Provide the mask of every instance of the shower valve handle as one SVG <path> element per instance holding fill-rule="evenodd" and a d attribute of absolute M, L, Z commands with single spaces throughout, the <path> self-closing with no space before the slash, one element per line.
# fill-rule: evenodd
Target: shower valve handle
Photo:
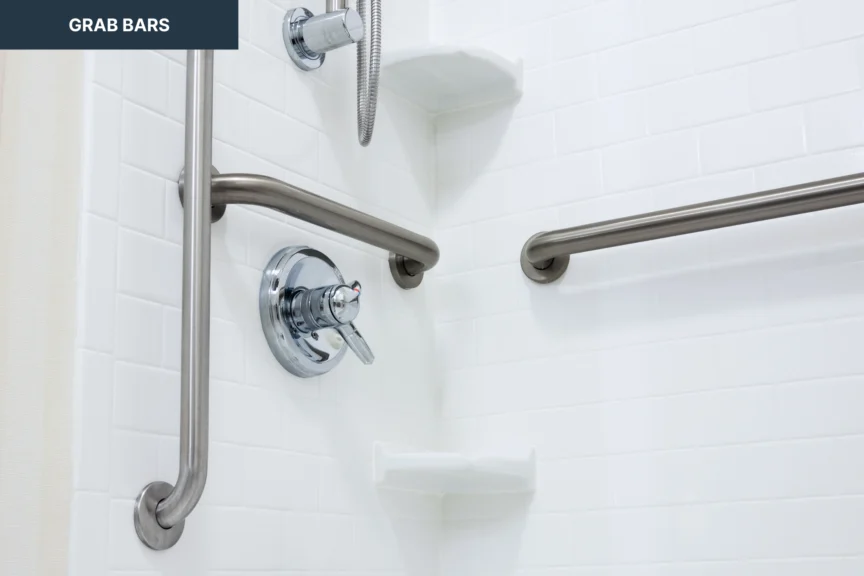
<path fill-rule="evenodd" d="M 374 355 L 365 340 L 357 329 L 353 322 L 359 313 L 360 299 L 362 288 L 359 282 L 355 282 L 351 285 L 339 284 L 321 287 L 311 290 L 303 289 L 296 292 L 291 299 L 290 308 L 290 315 L 295 328 L 302 333 L 309 333 L 322 329 L 331 328 L 336 329 L 347 344 L 363 363 L 370 364 L 374 361 Z"/>

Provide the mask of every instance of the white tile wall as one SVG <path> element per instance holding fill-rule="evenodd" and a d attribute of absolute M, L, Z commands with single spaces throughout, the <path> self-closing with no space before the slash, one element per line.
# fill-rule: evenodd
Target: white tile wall
<path fill-rule="evenodd" d="M 434 41 L 480 44 L 526 62 L 525 94 L 519 105 L 460 111 L 435 118 L 384 92 L 374 146 L 365 151 L 354 145 L 352 56 L 335 52 L 322 74 L 300 75 L 286 60 L 275 24 L 289 1 L 242 0 L 239 51 L 218 53 L 214 161 L 222 172 L 249 171 L 281 178 L 437 238 L 443 261 L 421 289 L 407 294 L 392 286 L 383 253 L 265 210 L 234 207 L 213 230 L 212 437 L 209 487 L 178 548 L 158 555 L 143 548 L 132 531 L 132 500 L 144 483 L 176 477 L 179 373 L 179 264 L 182 225 L 175 180 L 182 163 L 184 60 L 181 52 L 94 53 L 90 57 L 88 169 L 82 233 L 77 426 L 71 569 L 74 575 L 260 574 L 605 576 L 856 575 L 864 571 L 861 449 L 864 363 L 857 344 L 864 333 L 864 245 L 859 238 L 864 210 L 855 207 L 574 256 L 565 279 L 548 287 L 529 283 L 518 268 L 519 249 L 536 232 L 861 171 L 864 166 L 864 26 L 856 0 L 546 0 L 495 11 L 477 0 L 392 3 L 393 47 L 420 41 L 428 9 Z M 299 242 L 321 248 L 366 288 L 363 327 L 379 361 L 365 368 L 349 357 L 333 374 L 306 382 L 288 376 L 273 359 L 260 332 L 255 299 L 261 269 L 275 250 Z M 530 503 L 518 498 L 451 498 L 441 524 L 438 498 L 407 495 L 382 497 L 371 485 L 371 444 L 377 440 L 474 451 L 537 448 L 539 488 Z"/>
<path fill-rule="evenodd" d="M 81 401 L 76 415 L 75 504 L 73 508 L 70 573 L 77 576 L 290 574 L 435 574 L 439 515 L 436 497 L 408 496 L 402 506 L 382 505 L 372 483 L 370 463 L 376 439 L 433 447 L 439 438 L 435 406 L 438 378 L 432 368 L 433 333 L 426 285 L 412 293 L 398 293 L 389 275 L 385 253 L 265 210 L 230 207 L 225 218 L 213 227 L 211 354 L 211 469 L 202 503 L 187 521 L 184 537 L 174 550 L 158 553 L 145 549 L 134 534 L 131 505 L 142 487 L 153 480 L 175 481 L 178 460 L 182 212 L 175 182 L 183 163 L 185 60 L 184 52 L 101 52 L 89 54 L 87 173 L 80 260 L 81 297 L 77 385 Z M 327 57 L 330 76 L 300 74 L 288 62 L 281 44 L 282 7 L 267 0 L 241 1 L 241 50 L 216 53 L 214 164 L 223 172 L 256 172 L 274 176 L 430 235 L 434 204 L 434 128 L 426 112 L 383 92 L 377 132 L 368 151 L 355 144 L 353 55 Z M 351 357 L 327 377 L 301 381 L 282 370 L 269 351 L 260 329 L 256 300 L 261 270 L 276 249 L 304 243 L 327 252 L 349 278 L 363 282 L 365 303 L 359 322 L 379 361 L 368 369 Z M 340 167 L 340 179 L 332 178 L 331 165 Z"/>
<path fill-rule="evenodd" d="M 530 3 L 506 28 L 487 34 L 465 23 L 464 3 L 440 0 L 433 6 L 435 39 L 480 44 L 526 60 L 526 94 L 512 113 L 463 112 L 438 119 L 438 236 L 443 250 L 435 307 L 438 359 L 445 370 L 442 412 L 446 440 L 453 449 L 476 451 L 537 447 L 538 488 L 531 505 L 453 498 L 445 506 L 441 573 L 540 576 L 850 575 L 864 572 L 864 545 L 852 535 L 862 530 L 862 473 L 858 456 L 864 435 L 861 355 L 854 344 L 864 335 L 864 248 L 860 234 L 864 210 L 855 207 L 573 256 L 566 277 L 551 286 L 533 285 L 522 276 L 517 259 L 523 242 L 537 232 L 852 173 L 864 170 L 862 4 L 852 0 L 657 0 Z M 515 135 L 525 156 L 504 155 Z M 491 151 L 472 146 L 497 134 Z M 463 161 L 481 154 L 496 162 Z M 551 116 L 554 148 L 546 141 Z"/>

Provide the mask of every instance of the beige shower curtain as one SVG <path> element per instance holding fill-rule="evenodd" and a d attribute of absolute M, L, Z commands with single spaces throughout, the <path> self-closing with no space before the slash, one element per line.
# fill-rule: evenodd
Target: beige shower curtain
<path fill-rule="evenodd" d="M 72 491 L 72 391 L 74 363 L 76 241 L 81 179 L 83 53 L 31 52 L 0 52 L 0 573 L 4 576 L 56 576 L 67 573 L 69 511 Z"/>

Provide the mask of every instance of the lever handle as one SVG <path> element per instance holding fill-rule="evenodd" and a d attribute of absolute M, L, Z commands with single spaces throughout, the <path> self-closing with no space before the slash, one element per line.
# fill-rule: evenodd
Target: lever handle
<path fill-rule="evenodd" d="M 364 364 L 368 365 L 373 363 L 375 358 L 371 349 L 356 327 L 352 322 L 336 327 L 339 333 L 351 349 Z"/>

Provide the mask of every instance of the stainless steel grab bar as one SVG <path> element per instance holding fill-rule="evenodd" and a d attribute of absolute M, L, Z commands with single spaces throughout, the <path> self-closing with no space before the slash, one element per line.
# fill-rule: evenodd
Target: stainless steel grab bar
<path fill-rule="evenodd" d="M 134 514 L 136 532 L 143 543 L 154 550 L 164 550 L 174 545 L 182 534 L 186 517 L 191 513 L 202 496 L 207 476 L 209 419 L 210 270 L 212 129 L 213 89 L 213 50 L 197 50 L 187 52 L 185 159 L 185 182 L 188 189 L 188 201 L 184 208 L 182 307 L 181 414 L 179 475 L 175 486 L 162 482 L 154 482 L 145 487 L 136 500 Z"/>
<path fill-rule="evenodd" d="M 531 237 L 524 245 L 521 256 L 522 271 L 532 280 L 539 283 L 549 283 L 561 277 L 568 267 L 570 255 L 612 247 L 806 213 L 864 203 L 864 174 L 852 175 L 723 199 L 549 232 L 542 232 Z"/>
<path fill-rule="evenodd" d="M 211 223 L 223 215 L 227 204 L 248 204 L 268 207 L 311 223 L 390 251 L 390 270 L 398 285 L 407 289 L 419 286 L 425 272 L 439 261 L 439 249 L 431 239 L 273 178 L 248 174 L 212 175 L 213 50 L 197 50 L 187 52 L 185 167 L 180 179 L 180 197 L 184 204 L 184 228 L 183 247 L 180 463 L 177 485 L 157 481 L 146 486 L 135 501 L 134 524 L 139 539 L 153 550 L 165 550 L 176 544 L 182 534 L 186 518 L 198 504 L 206 484 L 209 447 L 209 380 Z"/>
<path fill-rule="evenodd" d="M 227 174 L 212 176 L 212 202 L 215 214 L 221 214 L 226 204 L 247 204 L 270 208 L 299 219 L 383 249 L 390 252 L 390 271 L 398 285 L 407 289 L 417 287 L 422 280 L 424 271 L 429 270 L 437 264 L 440 254 L 436 243 L 431 239 L 367 214 L 319 196 L 303 189 L 270 177 L 250 174 Z M 181 200 L 184 193 L 181 186 Z"/>

